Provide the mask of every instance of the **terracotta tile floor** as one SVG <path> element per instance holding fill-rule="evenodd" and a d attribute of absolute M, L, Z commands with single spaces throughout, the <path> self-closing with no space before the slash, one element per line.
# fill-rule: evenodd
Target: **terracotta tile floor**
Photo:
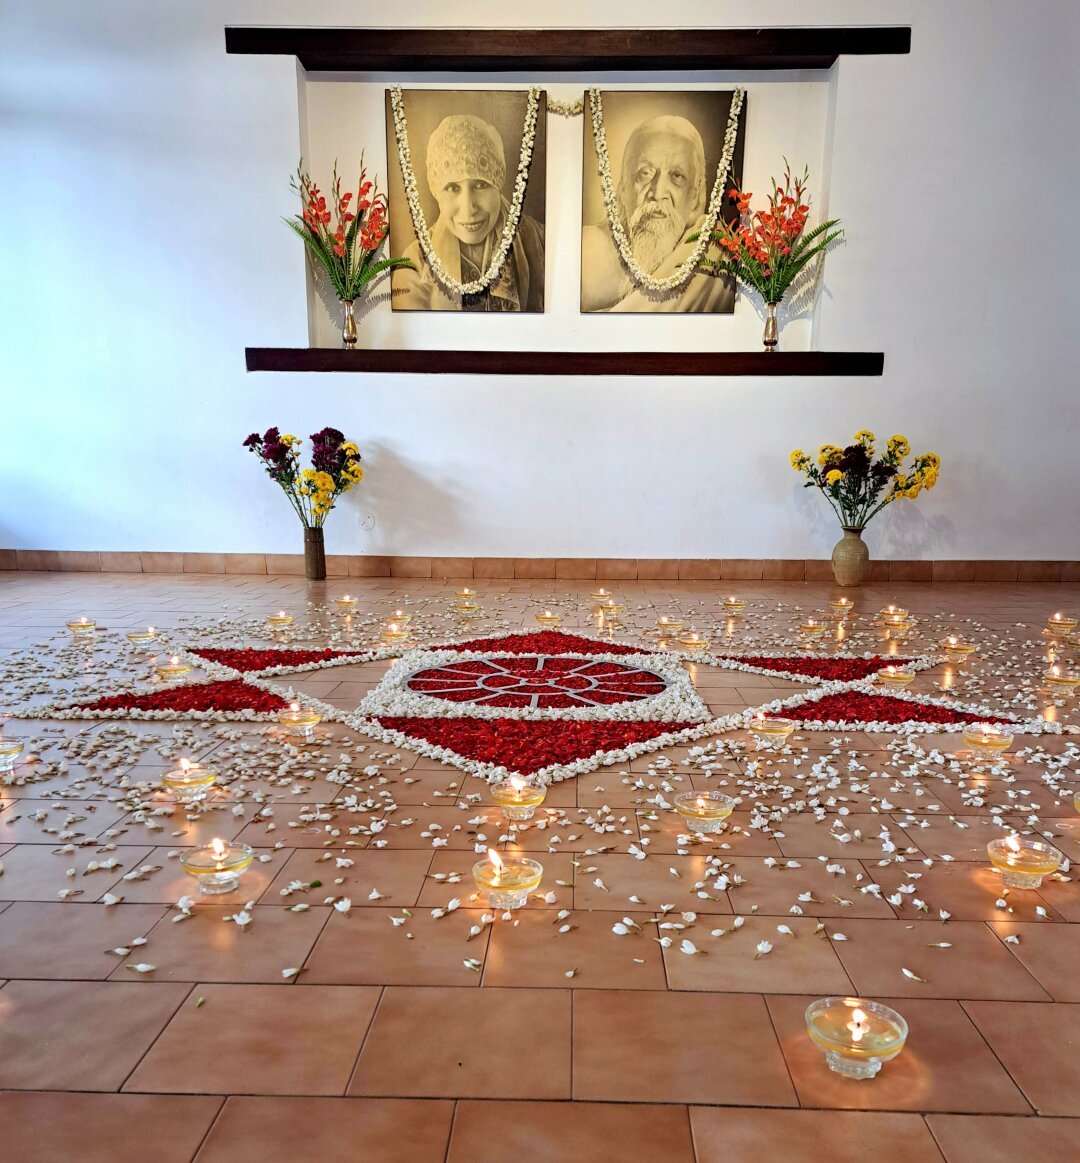
<path fill-rule="evenodd" d="M 761 756 L 755 770 L 728 756 L 699 761 L 691 744 L 648 754 L 553 785 L 537 825 L 510 834 L 481 780 L 434 760 L 368 740 L 344 723 L 323 724 L 315 746 L 297 749 L 265 725 L 14 720 L 5 733 L 34 738 L 35 759 L 0 786 L 0 1119 L 3 1162 L 276 1163 L 447 1163 L 600 1161 L 682 1163 L 883 1159 L 891 1163 L 989 1163 L 1027 1157 L 1058 1163 L 1080 1159 L 1080 885 L 1069 871 L 1036 892 L 1006 891 L 985 860 L 986 841 L 1008 831 L 1044 836 L 1080 860 L 1080 750 L 1071 736 L 1020 736 L 1001 768 L 974 771 L 956 761 L 958 735 L 799 731 L 789 754 Z M 270 644 L 261 626 L 268 609 L 292 608 L 296 645 L 324 646 L 330 622 L 305 608 L 347 588 L 361 597 L 363 637 L 392 609 L 409 604 L 418 640 L 460 635 L 446 608 L 457 582 L 349 579 L 348 587 L 280 577 L 1 573 L 0 578 L 0 713 L 141 675 L 117 632 L 142 622 L 166 628 L 178 644 Z M 1080 585 L 895 585 L 855 592 L 854 652 L 920 654 L 954 631 L 979 642 L 976 662 L 922 673 L 915 689 L 1078 724 L 1075 704 L 1052 707 L 1039 687 L 1049 612 L 1080 608 Z M 740 583 L 751 609 L 735 624 L 714 613 L 732 583 L 604 583 L 626 607 L 619 632 L 632 641 L 666 612 L 709 630 L 719 653 L 798 653 L 798 613 L 825 610 L 828 586 Z M 856 992 L 894 1004 L 910 1023 L 908 1047 L 870 1083 L 832 1075 L 804 1033 L 803 1009 L 815 995 Z M 530 628 L 538 603 L 562 612 L 564 629 L 596 634 L 587 583 L 478 581 L 483 632 Z M 509 841 L 545 864 L 543 891 L 510 920 L 491 914 L 472 888 L 474 849 Z M 253 844 L 258 857 L 237 891 L 182 912 L 176 901 L 193 890 L 176 854 L 216 834 Z M 703 699 L 719 715 L 805 690 L 789 679 L 687 664 Z M 284 685 L 350 712 L 388 669 L 384 661 L 284 676 Z M 665 804 L 676 791 L 713 787 L 741 799 L 725 834 L 691 841 Z M 195 813 L 160 794 L 160 772 L 180 755 L 203 757 L 221 772 L 220 789 Z M 910 642 L 884 641 L 870 617 L 889 601 L 910 607 L 918 620 Z M 63 621 L 84 612 L 105 628 L 92 655 L 64 652 Z"/>

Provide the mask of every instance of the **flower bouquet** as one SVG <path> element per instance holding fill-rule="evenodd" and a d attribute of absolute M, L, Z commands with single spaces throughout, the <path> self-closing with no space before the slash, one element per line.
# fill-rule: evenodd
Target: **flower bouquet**
<path fill-rule="evenodd" d="M 350 490 L 363 476 L 357 444 L 345 440 L 343 433 L 329 427 L 309 436 L 312 443 L 312 468 L 301 469 L 299 464 L 301 440 L 274 427 L 261 436 L 252 432 L 242 444 L 256 454 L 269 476 L 279 484 L 303 524 L 305 531 L 305 573 L 309 580 L 324 580 L 326 575 L 323 523 L 340 495 Z"/>
<path fill-rule="evenodd" d="M 802 449 L 793 450 L 790 457 L 791 467 L 807 477 L 805 487 L 819 488 L 841 521 L 845 536 L 833 549 L 832 560 L 836 582 L 842 586 L 859 585 L 865 579 L 870 553 L 860 537 L 866 524 L 888 504 L 903 497 L 914 499 L 924 489 L 934 488 L 938 477 L 940 458 L 936 453 L 926 453 L 916 457 L 908 470 L 902 472 L 902 463 L 912 450 L 906 436 L 894 435 L 888 441 L 884 453 L 875 461 L 875 435 L 864 430 L 855 434 L 854 442 L 845 448 L 827 444 L 820 447 L 816 464 Z"/>
<path fill-rule="evenodd" d="M 763 339 L 766 352 L 774 351 L 778 342 L 776 307 L 808 263 L 844 232 L 831 229 L 839 224 L 839 219 L 831 219 L 805 231 L 811 203 L 806 190 L 808 168 L 801 177 L 793 177 L 786 161 L 783 184 L 773 181 L 767 209 L 750 210 L 751 193 L 735 188 L 730 196 L 739 209 L 740 219 L 737 225 L 719 218 L 710 237 L 722 251 L 718 258 L 702 260 L 701 269 L 709 275 L 731 274 L 741 283 L 760 294 L 766 306 L 766 325 Z"/>
<path fill-rule="evenodd" d="M 350 349 L 357 343 L 354 304 L 372 280 L 385 271 L 399 267 L 413 267 L 408 258 L 374 259 L 387 236 L 388 226 L 386 198 L 367 177 L 362 158 L 358 191 L 342 191 L 340 178 L 334 165 L 330 203 L 300 164 L 291 184 L 301 197 L 302 213 L 284 221 L 304 242 L 312 261 L 323 269 L 344 308 L 343 345 Z"/>

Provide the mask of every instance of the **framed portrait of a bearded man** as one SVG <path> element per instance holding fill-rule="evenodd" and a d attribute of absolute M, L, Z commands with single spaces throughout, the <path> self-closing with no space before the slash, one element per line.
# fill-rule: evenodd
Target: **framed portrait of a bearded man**
<path fill-rule="evenodd" d="M 413 182 L 430 241 L 429 250 L 420 245 L 411 213 L 396 140 L 391 94 L 387 93 L 388 190 L 391 256 L 410 258 L 413 268 L 394 269 L 391 280 L 393 310 L 489 312 L 543 312 L 545 289 L 546 102 L 542 92 L 523 205 L 505 257 L 494 279 L 480 291 L 457 293 L 453 287 L 475 283 L 487 272 L 505 237 L 519 165 L 529 97 L 528 90 L 406 90 L 401 92 Z"/>
<path fill-rule="evenodd" d="M 675 274 L 695 249 L 688 237 L 703 228 L 724 145 L 733 94 L 729 91 L 602 91 L 601 98 L 611 182 L 615 192 L 616 211 L 638 270 L 659 280 Z M 735 293 L 734 278 L 696 274 L 678 289 L 660 292 L 640 283 L 619 252 L 607 213 L 598 168 L 598 156 L 587 109 L 585 126 L 582 207 L 581 311 L 585 312 L 636 313 L 733 313 Z M 738 213 L 726 195 L 741 177 L 746 116 L 744 101 L 721 213 L 730 221 L 737 221 Z"/>

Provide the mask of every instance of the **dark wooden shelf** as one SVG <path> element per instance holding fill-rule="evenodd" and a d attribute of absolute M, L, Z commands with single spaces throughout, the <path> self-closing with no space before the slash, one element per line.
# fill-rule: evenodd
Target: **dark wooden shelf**
<path fill-rule="evenodd" d="M 227 53 L 295 55 L 308 71 L 342 72 L 449 71 L 559 71 L 828 69 L 840 55 L 909 54 L 911 31 L 907 26 L 816 27 L 739 29 L 396 29 L 245 26 L 225 28 Z"/>
<path fill-rule="evenodd" d="M 443 374 L 666 376 L 881 376 L 884 356 L 881 352 L 659 352 L 469 351 L 465 350 L 369 349 L 248 347 L 245 354 L 247 371 Z"/>

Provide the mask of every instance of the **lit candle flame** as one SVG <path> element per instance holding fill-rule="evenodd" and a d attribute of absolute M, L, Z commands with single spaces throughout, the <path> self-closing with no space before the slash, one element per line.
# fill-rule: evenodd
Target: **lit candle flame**
<path fill-rule="evenodd" d="M 178 656 L 174 655 L 170 658 L 171 665 L 176 666 L 179 664 L 179 660 Z"/>
<path fill-rule="evenodd" d="M 399 629 L 397 622 L 391 622 L 388 628 L 391 633 L 396 633 Z"/>
<path fill-rule="evenodd" d="M 179 765 L 182 771 L 186 774 L 191 766 L 191 761 L 186 758 L 181 758 L 179 761 Z"/>
<path fill-rule="evenodd" d="M 281 618 L 285 617 L 286 616 L 286 612 L 282 609 L 283 610 L 279 610 L 277 616 Z"/>
<path fill-rule="evenodd" d="M 1006 840 L 1006 844 L 1012 852 L 1019 853 L 1021 849 L 1020 843 L 1015 835 L 1009 835 Z"/>
<path fill-rule="evenodd" d="M 153 635 L 155 632 L 155 627 L 151 625 L 152 626 L 148 626 L 147 630 L 148 634 Z"/>
<path fill-rule="evenodd" d="M 697 800 L 697 807 L 698 811 L 704 813 L 706 809 L 706 805 L 705 801 L 703 797 L 699 796 Z"/>
<path fill-rule="evenodd" d="M 292 702 L 290 705 L 290 711 L 296 714 L 299 710 L 299 704 L 296 702 Z"/>
<path fill-rule="evenodd" d="M 491 848 L 488 848 L 488 857 L 494 869 L 492 883 L 495 885 L 499 884 L 505 865 L 498 852 Z"/>
<path fill-rule="evenodd" d="M 227 850 L 225 842 L 220 838 L 214 837 L 210 842 L 210 848 L 216 861 L 221 861 L 225 858 Z"/>
<path fill-rule="evenodd" d="M 848 1028 L 851 1034 L 853 1043 L 857 1043 L 861 1041 L 866 1031 L 864 1023 L 865 1023 L 868 1015 L 857 1006 L 852 1013 L 852 1022 L 848 1024 Z"/>
<path fill-rule="evenodd" d="M 394 611 L 394 618 L 400 618 L 404 616 L 404 609 L 398 609 Z"/>
<path fill-rule="evenodd" d="M 519 793 L 523 791 L 526 785 L 525 781 L 520 776 L 511 776 L 509 781 L 514 790 Z"/>

